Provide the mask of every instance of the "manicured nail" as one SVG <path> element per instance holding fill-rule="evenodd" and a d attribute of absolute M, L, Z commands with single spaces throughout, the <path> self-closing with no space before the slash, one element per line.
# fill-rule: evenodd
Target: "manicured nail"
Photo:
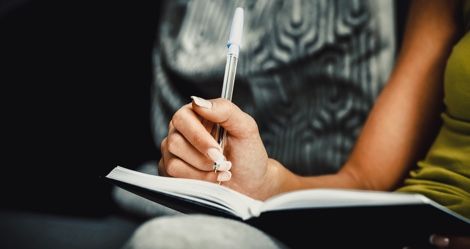
<path fill-rule="evenodd" d="M 233 164 L 229 161 L 225 161 L 216 169 L 219 171 L 229 171 L 231 169 L 232 165 Z"/>
<path fill-rule="evenodd" d="M 223 165 L 225 161 L 225 158 L 221 151 L 217 148 L 210 148 L 207 153 L 210 159 L 219 167 Z"/>
<path fill-rule="evenodd" d="M 217 181 L 222 182 L 222 181 L 226 181 L 230 180 L 232 175 L 230 171 L 223 171 L 219 172 L 217 177 Z"/>
<path fill-rule="evenodd" d="M 450 240 L 448 237 L 437 235 L 434 234 L 430 236 L 429 241 L 432 245 L 442 248 L 447 248 L 449 246 Z"/>
<path fill-rule="evenodd" d="M 195 96 L 191 96 L 191 98 L 197 106 L 208 109 L 211 109 L 212 107 L 212 103 L 209 101 L 199 97 Z"/>

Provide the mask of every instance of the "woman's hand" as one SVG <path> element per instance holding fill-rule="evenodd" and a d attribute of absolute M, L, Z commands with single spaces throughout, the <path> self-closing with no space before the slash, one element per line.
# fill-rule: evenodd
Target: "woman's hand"
<path fill-rule="evenodd" d="M 222 181 L 223 185 L 257 199 L 265 199 L 270 196 L 277 193 L 281 182 L 280 172 L 287 171 L 276 161 L 269 159 L 259 133 L 257 125 L 254 119 L 229 101 L 222 99 L 205 100 L 197 97 L 193 97 L 193 102 L 180 108 L 174 115 L 169 126 L 169 134 L 163 141 L 161 146 L 162 154 L 162 159 L 159 164 L 159 170 L 162 174 L 177 177 L 199 179 L 213 182 Z M 220 124 L 227 132 L 227 137 L 223 154 L 219 145 L 211 134 L 211 130 L 216 128 L 214 124 Z M 213 165 L 214 161 L 221 165 L 218 172 L 214 172 Z"/>
<path fill-rule="evenodd" d="M 468 236 L 448 236 L 436 235 L 432 235 L 430 238 L 430 243 L 438 248 L 443 249 L 445 248 L 450 249 L 466 249 L 470 248 L 470 235 Z"/>

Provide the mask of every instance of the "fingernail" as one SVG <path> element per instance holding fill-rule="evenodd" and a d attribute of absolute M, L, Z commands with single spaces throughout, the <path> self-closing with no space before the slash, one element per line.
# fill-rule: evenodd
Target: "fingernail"
<path fill-rule="evenodd" d="M 191 96 L 191 98 L 197 106 L 208 109 L 211 109 L 212 107 L 212 103 L 209 101 L 199 97 L 195 96 Z"/>
<path fill-rule="evenodd" d="M 224 156 L 220 150 L 216 148 L 209 148 L 207 153 L 210 159 L 216 163 L 219 167 L 223 165 L 225 161 L 225 157 Z"/>
<path fill-rule="evenodd" d="M 434 234 L 430 236 L 429 241 L 431 244 L 441 248 L 445 248 L 449 246 L 450 240 L 448 237 L 437 235 Z"/>
<path fill-rule="evenodd" d="M 225 161 L 216 169 L 219 171 L 229 171 L 231 169 L 232 165 L 233 164 L 229 161 Z"/>
<path fill-rule="evenodd" d="M 218 181 L 223 182 L 221 181 L 226 181 L 230 180 L 232 175 L 230 171 L 222 171 L 218 173 L 217 180 Z"/>

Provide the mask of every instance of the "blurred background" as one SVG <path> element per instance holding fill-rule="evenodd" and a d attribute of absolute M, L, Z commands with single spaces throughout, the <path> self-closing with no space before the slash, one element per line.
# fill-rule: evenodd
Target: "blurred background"
<path fill-rule="evenodd" d="M 159 10 L 158 1 L 144 1 L 137 3 L 104 2 L 100 1 L 53 1 L 3 0 L 0 4 L 0 80 L 2 88 L 2 132 L 3 156 L 2 175 L 2 207 L 80 214 L 106 212 L 109 206 L 108 184 L 103 182 L 103 176 L 118 164 L 132 168 L 146 160 L 159 158 L 159 153 L 155 148 L 150 132 L 149 107 L 150 94 L 149 89 L 152 78 L 151 67 L 151 51 L 155 37 Z"/>
<path fill-rule="evenodd" d="M 103 178 L 116 164 L 134 168 L 146 161 L 159 159 L 160 155 L 152 139 L 150 124 L 150 87 L 153 77 L 152 72 L 151 53 L 156 37 L 161 6 L 159 1 L 65 1 L 1 0 L 0 5 L 0 78 L 2 109 L 1 113 L 2 141 L 0 221 L 4 224 L 0 225 L 0 248 L 25 248 L 58 247 L 77 248 L 81 246 L 68 244 L 64 227 L 80 239 L 90 233 L 97 237 L 101 229 L 112 234 L 113 230 L 102 225 L 102 221 L 119 212 L 110 196 L 111 185 Z M 82 247 L 113 247 L 120 244 L 138 223 L 113 220 L 112 225 L 125 227 L 124 231 L 116 232 L 116 240 L 111 239 Z M 397 51 L 401 40 L 408 2 L 400 0 L 396 2 Z M 46 215 L 56 223 L 46 223 L 35 215 Z M 52 232 L 59 232 L 64 242 L 53 236 Z M 49 242 L 40 242 L 40 237 L 49 236 Z M 46 226 L 53 226 L 51 231 L 39 231 Z M 35 237 L 29 244 L 18 241 Z M 95 231 L 88 225 L 95 226 Z"/>

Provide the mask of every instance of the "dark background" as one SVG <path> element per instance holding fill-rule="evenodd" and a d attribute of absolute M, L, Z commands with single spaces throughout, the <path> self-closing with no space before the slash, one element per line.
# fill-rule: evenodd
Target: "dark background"
<path fill-rule="evenodd" d="M 0 189 L 2 208 L 41 211 L 55 213 L 85 215 L 100 215 L 114 208 L 109 195 L 111 185 L 102 178 L 117 164 L 133 168 L 146 161 L 159 158 L 159 153 L 152 140 L 149 116 L 150 86 L 152 78 L 151 65 L 151 51 L 155 37 L 159 11 L 159 1 L 104 2 L 100 1 L 51 1 L 3 0 L 0 4 L 0 82 L 2 98 L 1 131 L 2 150 Z"/>
<path fill-rule="evenodd" d="M 160 14 L 160 1 L 64 1 L 2 0 L 0 4 L 0 45 L 1 127 L 2 154 L 0 179 L 1 209 L 33 210 L 51 213 L 82 215 L 103 215 L 116 208 L 109 195 L 110 185 L 103 177 L 117 164 L 133 168 L 148 160 L 155 160 L 160 157 L 152 138 L 150 126 L 150 85 L 152 80 L 151 53 L 156 36 L 158 19 Z M 408 0 L 396 1 L 397 11 L 397 42 L 401 41 Z"/>

